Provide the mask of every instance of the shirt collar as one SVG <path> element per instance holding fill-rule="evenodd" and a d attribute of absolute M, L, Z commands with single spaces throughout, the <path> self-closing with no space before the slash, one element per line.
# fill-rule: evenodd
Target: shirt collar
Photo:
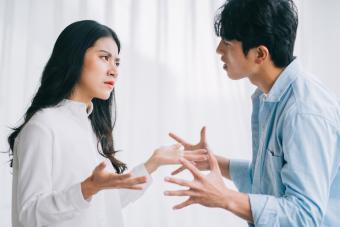
<path fill-rule="evenodd" d="M 287 90 L 291 84 L 296 78 L 298 73 L 301 69 L 299 63 L 295 58 L 281 73 L 273 85 L 269 92 L 264 99 L 265 102 L 279 102 L 284 94 L 285 94 Z M 252 99 L 258 98 L 260 95 L 264 96 L 264 94 L 258 87 L 253 94 Z"/>
<path fill-rule="evenodd" d="M 78 113 L 85 113 L 87 116 L 88 117 L 90 116 L 93 110 L 93 104 L 91 101 L 89 106 L 88 106 L 84 103 L 81 102 L 68 99 L 64 99 L 61 103 L 63 105 L 69 108 L 77 114 Z"/>

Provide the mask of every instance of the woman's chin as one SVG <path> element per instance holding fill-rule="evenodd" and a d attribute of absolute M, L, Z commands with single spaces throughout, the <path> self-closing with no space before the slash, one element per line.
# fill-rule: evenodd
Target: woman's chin
<path fill-rule="evenodd" d="M 110 98 L 111 92 L 107 92 L 109 93 L 105 93 L 97 95 L 95 98 L 102 100 L 108 100 Z"/>

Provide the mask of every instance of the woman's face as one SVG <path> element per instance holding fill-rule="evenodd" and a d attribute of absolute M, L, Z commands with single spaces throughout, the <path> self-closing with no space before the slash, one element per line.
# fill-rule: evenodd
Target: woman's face
<path fill-rule="evenodd" d="M 117 45 L 112 37 L 104 37 L 97 40 L 94 45 L 87 50 L 84 57 L 83 66 L 80 81 L 77 83 L 74 94 L 82 101 L 88 103 L 94 98 L 105 100 L 109 98 L 112 91 L 115 85 L 117 79 L 119 62 L 118 49 Z"/>

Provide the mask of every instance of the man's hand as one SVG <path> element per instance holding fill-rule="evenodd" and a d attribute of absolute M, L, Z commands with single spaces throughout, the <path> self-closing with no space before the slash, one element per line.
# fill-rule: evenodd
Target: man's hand
<path fill-rule="evenodd" d="M 209 152 L 209 158 L 210 172 L 208 175 L 204 175 L 190 162 L 188 160 L 182 159 L 181 160 L 182 165 L 190 171 L 194 177 L 194 181 L 188 181 L 171 177 L 167 177 L 165 180 L 168 182 L 190 188 L 186 190 L 168 191 L 167 190 L 164 194 L 168 196 L 189 196 L 189 199 L 182 203 L 175 206 L 174 209 L 180 209 L 190 205 L 196 203 L 209 207 L 218 207 L 227 209 L 228 203 L 229 189 L 225 186 L 217 160 L 211 152 Z"/>
<path fill-rule="evenodd" d="M 179 143 L 183 145 L 185 150 L 189 150 L 204 149 L 210 152 L 207 142 L 206 137 L 206 127 L 202 127 L 200 135 L 200 142 L 194 145 L 187 142 L 183 139 L 173 133 L 169 133 L 169 136 L 175 140 Z M 221 172 L 223 176 L 229 179 L 231 179 L 229 172 L 229 163 L 230 163 L 229 159 L 216 155 L 214 155 L 218 162 Z M 207 158 L 206 160 L 197 160 L 192 161 L 193 166 L 194 165 L 200 170 L 209 170 L 210 168 L 209 162 Z M 175 175 L 183 171 L 185 168 L 183 165 L 172 172 L 171 175 Z M 191 161 L 185 157 L 183 158 L 185 158 L 190 161 Z"/>
<path fill-rule="evenodd" d="M 175 140 L 179 143 L 183 145 L 185 150 L 190 150 L 205 149 L 207 148 L 206 137 L 206 130 L 205 126 L 201 128 L 200 137 L 201 135 L 200 139 L 199 143 L 198 143 L 194 145 L 187 142 L 186 141 L 175 134 L 173 133 L 169 133 L 169 136 Z"/>
<path fill-rule="evenodd" d="M 179 143 L 183 145 L 185 150 L 191 150 L 204 149 L 208 150 L 208 145 L 206 141 L 206 127 L 202 127 L 200 134 L 200 141 L 196 144 L 192 144 L 185 141 L 185 140 L 173 133 L 169 133 L 169 136 Z M 208 160 L 204 160 L 200 161 L 196 161 L 192 162 L 199 170 L 207 170 L 209 169 L 209 165 Z M 185 168 L 186 167 L 182 166 L 171 173 L 173 174 L 171 175 L 175 175 L 183 171 Z"/>
<path fill-rule="evenodd" d="M 190 171 L 194 177 L 194 181 L 188 181 L 171 177 L 164 179 L 168 182 L 189 188 L 185 190 L 169 191 L 165 191 L 164 194 L 168 196 L 181 196 L 190 197 L 185 201 L 175 206 L 174 209 L 180 209 L 193 204 L 200 204 L 209 207 L 217 207 L 225 209 L 248 221 L 249 223 L 253 223 L 253 218 L 251 210 L 249 198 L 247 194 L 231 190 L 225 186 L 218 163 L 214 155 L 210 152 L 208 152 L 209 156 L 210 173 L 207 175 L 203 175 L 192 163 L 185 159 L 181 159 L 182 165 Z"/>

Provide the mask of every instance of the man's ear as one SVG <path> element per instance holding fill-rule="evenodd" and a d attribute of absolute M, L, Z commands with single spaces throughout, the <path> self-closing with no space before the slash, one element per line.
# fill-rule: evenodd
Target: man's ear
<path fill-rule="evenodd" d="M 255 48 L 256 53 L 256 57 L 255 62 L 258 64 L 263 64 L 263 62 L 264 62 L 268 59 L 269 55 L 269 51 L 267 47 L 262 45 L 259 46 Z"/>

